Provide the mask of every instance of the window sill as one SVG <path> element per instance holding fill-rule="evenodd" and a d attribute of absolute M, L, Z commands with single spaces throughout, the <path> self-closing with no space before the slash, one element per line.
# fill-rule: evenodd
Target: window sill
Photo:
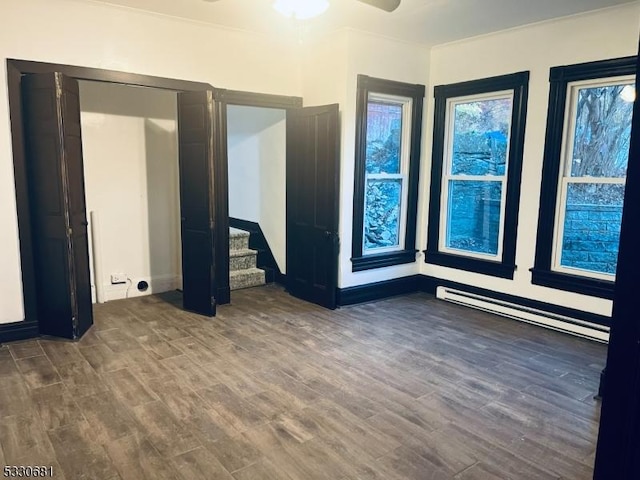
<path fill-rule="evenodd" d="M 352 272 L 355 272 L 391 266 L 403 264 L 412 263 L 416 261 L 416 256 L 417 250 L 403 250 L 386 253 L 374 254 L 351 258 L 352 264 Z"/>
<path fill-rule="evenodd" d="M 485 260 L 465 256 L 439 252 L 432 252 L 425 250 L 425 263 L 433 264 L 457 269 L 507 279 L 513 279 L 516 266 L 495 261 Z"/>
<path fill-rule="evenodd" d="M 577 275 L 556 272 L 548 270 L 532 268 L 532 284 L 546 287 L 607 299 L 613 299 L 615 282 L 605 280 L 589 278 Z"/>

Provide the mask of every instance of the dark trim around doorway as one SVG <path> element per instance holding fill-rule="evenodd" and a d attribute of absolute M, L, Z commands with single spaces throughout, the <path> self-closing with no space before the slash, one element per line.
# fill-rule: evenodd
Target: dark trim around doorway
<path fill-rule="evenodd" d="M 227 245 L 227 249 L 222 249 L 216 259 L 216 275 L 220 278 L 226 276 L 227 280 L 220 285 L 216 293 L 217 304 L 229 303 L 228 260 L 228 187 L 226 142 L 226 108 L 228 104 L 288 109 L 302 104 L 302 98 L 218 89 L 207 83 L 95 68 L 7 58 L 7 78 L 18 223 L 25 317 L 23 321 L 0 325 L 0 342 L 31 338 L 39 335 L 38 326 L 34 265 L 33 261 L 31 224 L 26 165 L 23 118 L 20 86 L 22 75 L 57 71 L 76 79 L 154 88 L 176 91 L 198 91 L 213 90 L 217 105 L 216 117 L 218 138 L 216 156 L 222 160 L 216 163 L 216 216 L 220 219 L 215 232 L 217 244 Z"/>
<path fill-rule="evenodd" d="M 233 105 L 257 107 L 278 109 L 299 108 L 303 106 L 303 99 L 299 97 L 265 94 L 250 92 L 232 90 L 216 89 L 216 99 L 228 105 Z"/>
<path fill-rule="evenodd" d="M 77 80 L 85 80 L 164 89 L 178 91 L 193 91 L 214 90 L 213 86 L 207 83 L 145 75 L 126 72 L 87 67 L 12 59 L 8 59 L 6 64 L 15 68 L 22 74 L 43 73 L 55 71 L 60 72 Z"/>
<path fill-rule="evenodd" d="M 33 262 L 31 220 L 26 169 L 25 138 L 21 97 L 21 75 L 57 71 L 76 79 L 147 87 L 178 91 L 191 91 L 214 90 L 210 84 L 173 79 L 86 67 L 11 59 L 7 59 L 8 90 L 17 209 L 25 317 L 24 321 L 0 326 L 0 341 L 5 341 L 36 336 L 38 332 L 38 324 L 35 281 L 36 274 Z"/>
<path fill-rule="evenodd" d="M 224 227 L 216 231 L 216 242 L 229 245 L 228 182 L 228 150 L 227 146 L 228 112 L 228 105 L 288 110 L 302 107 L 303 99 L 299 97 L 277 95 L 222 89 L 215 89 L 215 96 L 217 111 L 216 119 L 219 136 L 216 143 L 218 147 L 216 151 L 216 158 L 222 159 L 218 163 L 223 171 L 215 173 L 219 179 L 223 174 L 226 187 L 224 205 L 217 207 L 225 209 L 225 216 L 226 222 Z M 227 281 L 226 289 L 222 292 L 218 292 L 218 298 L 228 303 L 232 300 L 229 286 Z M 229 278 L 229 253 L 226 249 L 226 261 L 221 258 L 217 260 L 225 265 L 221 268 L 226 268 L 226 278 Z M 277 270 L 274 278 L 282 281 L 283 275 Z"/>

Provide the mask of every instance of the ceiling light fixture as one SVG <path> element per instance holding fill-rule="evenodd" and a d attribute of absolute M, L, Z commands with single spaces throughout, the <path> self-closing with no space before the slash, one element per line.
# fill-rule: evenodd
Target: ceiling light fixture
<path fill-rule="evenodd" d="M 273 4 L 273 8 L 284 16 L 301 20 L 309 19 L 317 16 L 325 12 L 329 6 L 329 2 L 326 0 L 275 0 Z"/>

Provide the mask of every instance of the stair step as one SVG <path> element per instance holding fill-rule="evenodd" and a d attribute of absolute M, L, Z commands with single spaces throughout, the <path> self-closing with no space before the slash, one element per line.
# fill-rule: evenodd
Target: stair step
<path fill-rule="evenodd" d="M 230 228 L 229 241 L 230 250 L 243 250 L 248 249 L 249 245 L 249 238 L 250 234 L 248 232 L 234 228 Z"/>
<path fill-rule="evenodd" d="M 257 268 L 251 268 L 249 269 L 234 271 L 230 271 L 230 286 L 231 290 L 235 290 L 263 285 L 265 284 L 265 271 Z"/>
<path fill-rule="evenodd" d="M 238 250 L 230 250 L 230 271 L 235 271 L 256 268 L 257 256 L 258 251 L 249 249 L 242 249 Z"/>

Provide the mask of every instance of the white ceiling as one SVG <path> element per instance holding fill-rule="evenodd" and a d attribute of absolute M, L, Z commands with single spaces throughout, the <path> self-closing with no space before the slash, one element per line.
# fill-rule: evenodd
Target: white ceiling
<path fill-rule="evenodd" d="M 408 41 L 434 45 L 517 26 L 626 3 L 632 3 L 636 0 L 403 0 L 396 12 L 388 13 L 354 0 L 329 0 L 331 5 L 328 11 L 321 16 L 301 24 L 283 18 L 270 7 L 274 0 L 217 0 L 212 3 L 201 0 L 90 0 L 100 2 L 129 7 L 203 22 L 270 34 L 280 34 L 294 31 L 309 35 L 345 27 L 375 33 Z"/>

